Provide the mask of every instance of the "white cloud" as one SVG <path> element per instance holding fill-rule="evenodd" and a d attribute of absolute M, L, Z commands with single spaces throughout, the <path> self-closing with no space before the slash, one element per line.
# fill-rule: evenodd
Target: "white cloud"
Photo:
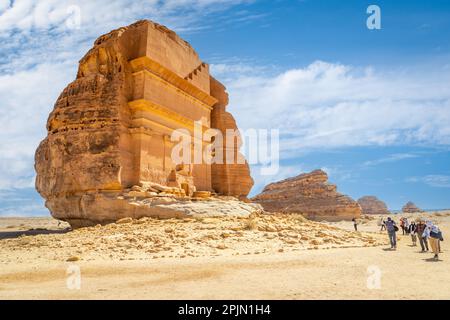
<path fill-rule="evenodd" d="M 355 181 L 357 177 L 358 178 L 359 174 L 353 169 L 354 170 L 350 170 L 340 167 L 342 166 L 326 166 L 328 167 L 323 167 L 320 169 L 327 173 L 328 176 L 330 181 L 336 181 L 334 180 L 345 181 Z"/>
<path fill-rule="evenodd" d="M 241 128 L 280 128 L 282 137 L 281 148 L 283 158 L 296 157 L 304 150 L 316 148 L 330 148 L 362 146 L 411 145 L 450 145 L 450 90 L 448 85 L 450 78 L 448 72 L 439 71 L 440 66 L 419 75 L 412 70 L 377 71 L 372 68 L 361 68 L 317 61 L 304 68 L 288 70 L 277 75 L 262 75 L 256 76 L 252 73 L 241 75 L 236 75 L 226 82 L 230 96 L 230 111 L 236 115 Z"/>
<path fill-rule="evenodd" d="M 34 65 L 44 63 L 56 63 L 66 59 L 76 62 L 89 48 L 96 37 L 119 27 L 127 25 L 141 19 L 149 19 L 165 25 L 176 31 L 185 33 L 196 32 L 215 26 L 208 21 L 216 21 L 208 16 L 210 15 L 226 17 L 225 12 L 230 8 L 237 5 L 243 5 L 253 2 L 253 0 L 170 0 L 166 1 L 154 0 L 100 0 L 96 1 L 86 0 L 22 0 L 9 3 L 1 3 L 0 20 L 0 40 L 2 44 L 2 55 L 0 55 L 0 73 L 14 73 L 20 70 L 25 70 Z M 74 28 L 74 22 L 78 21 L 78 12 L 80 19 L 79 27 Z"/>
<path fill-rule="evenodd" d="M 450 188 L 450 176 L 446 175 L 425 175 L 427 176 L 417 177 L 411 177 L 407 179 L 406 178 L 406 182 L 417 183 L 424 183 L 428 185 L 428 186 L 442 188 Z"/>
<path fill-rule="evenodd" d="M 268 71 L 269 68 L 266 66 L 257 66 L 253 65 L 240 61 L 232 61 L 235 59 L 230 59 L 231 63 L 224 62 L 211 64 L 210 69 L 211 74 L 222 82 L 233 81 L 236 75 L 255 74 L 263 74 Z"/>
<path fill-rule="evenodd" d="M 34 152 L 39 143 L 46 135 L 45 125 L 48 115 L 52 109 L 57 97 L 65 85 L 69 83 L 76 67 L 63 64 L 48 65 L 43 64 L 27 71 L 22 71 L 12 75 L 0 75 L 0 95 L 2 99 L 0 111 L 0 189 L 34 187 Z"/>
<path fill-rule="evenodd" d="M 18 217 L 41 216 L 48 216 L 49 213 L 47 209 L 41 204 L 31 204 L 29 205 L 17 206 L 13 206 L 4 208 L 0 208 L 0 216 L 9 217 Z"/>
<path fill-rule="evenodd" d="M 275 182 L 304 173 L 306 172 L 301 165 L 280 165 L 279 169 L 276 174 L 272 175 L 261 175 L 261 166 L 257 165 L 253 165 L 251 168 L 251 174 L 255 182 L 250 195 L 248 196 L 252 197 L 256 195 L 262 191 L 265 186 L 273 182 Z"/>
<path fill-rule="evenodd" d="M 392 154 L 386 157 L 378 159 L 368 161 L 364 162 L 363 166 L 374 166 L 380 164 L 394 162 L 406 159 L 417 158 L 418 156 L 417 154 L 405 153 L 398 153 L 396 154 Z"/>
<path fill-rule="evenodd" d="M 161 20 L 172 23 L 172 27 L 187 27 L 193 23 L 198 23 L 200 18 L 210 13 L 223 11 L 232 6 L 239 4 L 253 2 L 249 0 L 168 0 L 164 1 L 154 0 L 80 0 L 76 1 L 70 0 L 22 0 L 12 2 L 4 1 L 0 2 L 0 32 L 7 33 L 12 33 L 13 31 L 28 32 L 35 30 L 49 30 L 61 32 L 67 31 L 67 20 L 73 18 L 72 8 L 78 7 L 81 15 L 81 29 L 88 29 L 93 27 L 114 28 L 134 21 L 140 17 Z M 179 18 L 179 12 L 183 12 L 183 19 Z"/>

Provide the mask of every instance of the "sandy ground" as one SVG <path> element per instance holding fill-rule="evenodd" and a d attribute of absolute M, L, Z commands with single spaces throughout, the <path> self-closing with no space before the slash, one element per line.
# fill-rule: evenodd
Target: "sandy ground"
<path fill-rule="evenodd" d="M 292 215 L 274 215 L 249 218 L 164 220 L 150 219 L 69 231 L 66 225 L 58 226 L 56 221 L 48 218 L 0 218 L 0 299 L 450 299 L 450 276 L 449 241 L 442 242 L 442 253 L 439 261 L 431 261 L 432 253 L 420 253 L 418 247 L 412 247 L 410 237 L 400 235 L 398 251 L 387 250 L 387 234 L 379 232 L 376 216 L 360 220 L 360 232 L 353 232 L 351 222 L 325 223 L 310 222 Z M 450 232 L 450 211 L 426 215 L 439 224 L 446 237 Z"/>

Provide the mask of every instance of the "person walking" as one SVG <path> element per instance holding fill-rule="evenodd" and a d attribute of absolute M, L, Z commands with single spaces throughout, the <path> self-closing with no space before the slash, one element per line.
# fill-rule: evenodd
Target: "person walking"
<path fill-rule="evenodd" d="M 398 228 L 396 225 L 395 221 L 393 221 L 389 216 L 386 222 L 386 228 L 389 238 L 390 243 L 391 245 L 391 249 L 396 250 L 397 245 L 396 232 L 397 230 L 398 232 Z"/>
<path fill-rule="evenodd" d="M 402 230 L 402 234 L 404 235 L 405 233 L 405 226 L 404 219 L 406 219 L 402 217 L 401 219 L 400 217 L 400 226 Z"/>
<path fill-rule="evenodd" d="M 439 241 L 443 241 L 442 233 L 438 227 L 430 221 L 428 221 L 424 232 L 424 236 L 429 240 L 431 249 L 434 254 L 434 260 L 438 260 L 439 258 Z"/>
<path fill-rule="evenodd" d="M 407 218 L 405 218 L 403 222 L 404 222 L 404 232 L 405 230 L 404 234 L 408 235 L 409 233 L 409 226 L 410 224 Z"/>
<path fill-rule="evenodd" d="M 357 229 L 358 223 L 355 217 L 354 219 L 353 217 L 352 221 L 354 226 L 354 230 L 357 231 L 359 231 Z"/>
<path fill-rule="evenodd" d="M 386 229 L 384 218 L 381 218 L 379 222 L 379 226 L 381 226 L 380 232 Z"/>
<path fill-rule="evenodd" d="M 408 231 L 411 236 L 412 242 L 414 247 L 418 246 L 417 245 L 417 241 L 416 226 L 415 222 L 414 221 L 409 225 L 409 229 Z"/>
<path fill-rule="evenodd" d="M 423 220 L 419 220 L 417 225 L 416 226 L 416 233 L 422 250 L 421 252 L 429 251 L 428 242 L 427 238 L 426 238 L 423 236 L 426 226 Z"/>

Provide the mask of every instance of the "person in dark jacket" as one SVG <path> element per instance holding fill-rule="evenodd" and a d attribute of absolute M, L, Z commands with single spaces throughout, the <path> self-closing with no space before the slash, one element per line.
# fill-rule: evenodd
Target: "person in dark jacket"
<path fill-rule="evenodd" d="M 357 229 L 358 223 L 356 219 L 357 218 L 353 218 L 352 220 L 354 227 L 355 231 L 359 231 Z"/>
<path fill-rule="evenodd" d="M 413 245 L 413 246 L 417 246 L 417 242 L 416 225 L 414 221 L 409 225 L 409 229 L 408 231 L 411 236 L 412 241 Z"/>
<path fill-rule="evenodd" d="M 423 220 L 419 220 L 419 221 L 416 226 L 416 232 L 422 251 L 422 252 L 429 251 L 428 243 L 427 238 L 423 236 L 426 226 Z"/>

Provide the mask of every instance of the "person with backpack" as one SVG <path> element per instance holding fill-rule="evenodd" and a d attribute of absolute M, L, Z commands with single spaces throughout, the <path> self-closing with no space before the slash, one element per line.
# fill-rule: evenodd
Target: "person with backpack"
<path fill-rule="evenodd" d="M 423 235 L 429 240 L 431 249 L 434 254 L 434 260 L 439 260 L 439 254 L 440 248 L 439 241 L 443 241 L 443 238 L 442 233 L 439 228 L 439 227 L 434 224 L 430 221 L 428 221 Z"/>
<path fill-rule="evenodd" d="M 386 222 L 386 228 L 389 238 L 389 239 L 391 245 L 391 249 L 396 250 L 397 246 L 397 242 L 396 233 L 398 231 L 398 227 L 396 225 L 395 221 L 393 221 L 389 216 Z"/>

